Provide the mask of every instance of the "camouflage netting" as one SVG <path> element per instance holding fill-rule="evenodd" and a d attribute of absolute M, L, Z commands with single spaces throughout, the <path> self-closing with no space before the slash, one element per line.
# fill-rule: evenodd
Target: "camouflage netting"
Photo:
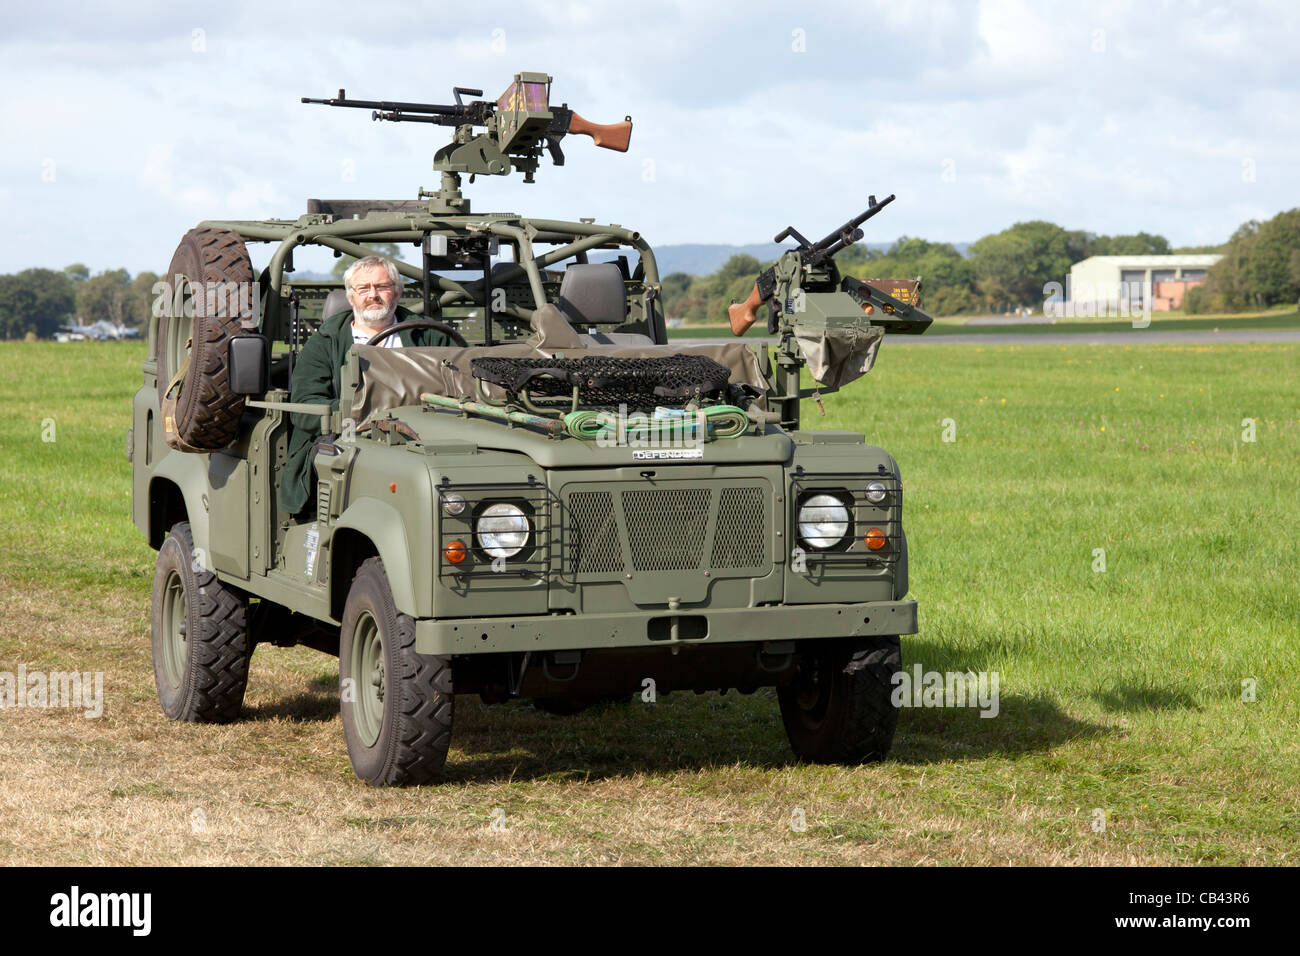
<path fill-rule="evenodd" d="M 513 397 L 525 392 L 536 398 L 569 397 L 576 385 L 581 406 L 614 407 L 624 404 L 634 409 L 656 406 L 680 407 L 689 403 L 723 399 L 726 395 L 730 377 L 727 367 L 703 355 L 674 355 L 657 358 L 635 358 L 596 356 L 573 358 L 531 358 L 487 357 L 471 359 L 471 371 L 476 378 L 501 386 Z"/>

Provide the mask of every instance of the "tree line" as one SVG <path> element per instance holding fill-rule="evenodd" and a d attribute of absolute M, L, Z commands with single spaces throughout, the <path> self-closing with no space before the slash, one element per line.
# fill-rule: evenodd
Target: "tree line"
<path fill-rule="evenodd" d="M 145 328 L 151 315 L 154 285 L 161 279 L 156 273 L 145 271 L 133 276 L 125 269 L 106 270 L 95 275 L 83 264 L 77 263 L 60 270 L 34 268 L 11 274 L 0 275 L 0 339 L 20 339 L 32 335 L 46 339 L 73 322 L 86 326 L 103 319 L 124 327 Z"/>
<path fill-rule="evenodd" d="M 1267 221 L 1251 220 L 1239 227 L 1222 250 L 1223 258 L 1209 270 L 1205 284 L 1188 291 L 1183 308 L 1190 314 L 1227 312 L 1266 307 L 1279 304 L 1296 304 L 1300 293 L 1300 208 L 1280 213 Z"/>
<path fill-rule="evenodd" d="M 973 242 L 965 256 L 951 244 L 904 236 L 883 252 L 856 243 L 835 257 L 842 272 L 859 278 L 923 278 L 921 306 L 934 315 L 1001 313 L 1023 306 L 1041 310 L 1046 283 L 1063 281 L 1073 264 L 1096 255 L 1155 255 L 1223 252 L 1225 258 L 1210 270 L 1205 285 L 1190 291 L 1186 310 L 1217 311 L 1295 302 L 1300 292 L 1300 209 L 1282 213 L 1265 223 L 1251 222 L 1240 227 L 1226 245 L 1172 248 L 1165 237 L 1144 232 L 1106 237 L 1042 221 L 1022 222 Z M 721 322 L 731 301 L 745 300 L 759 271 L 767 266 L 751 255 L 736 255 L 714 273 L 701 277 L 678 272 L 663 278 L 663 300 L 667 316 L 692 321 Z"/>
<path fill-rule="evenodd" d="M 860 278 L 923 278 L 921 306 L 933 315 L 1003 312 L 1019 307 L 1041 308 L 1046 283 L 1063 281 L 1072 264 L 1091 256 L 1221 252 L 1224 258 L 1209 270 L 1205 284 L 1189 291 L 1183 308 L 1189 313 L 1214 313 L 1295 303 L 1300 295 L 1300 208 L 1285 211 L 1266 221 L 1251 220 L 1238 228 L 1225 245 L 1173 248 L 1163 236 L 1144 233 L 1104 237 L 1042 221 L 1022 222 L 974 242 L 965 256 L 953 245 L 904 236 L 883 252 L 858 243 L 836 256 L 841 272 Z M 37 268 L 0 276 L 0 338 L 49 337 L 73 321 L 85 326 L 104 319 L 121 326 L 144 328 L 150 316 L 157 274 L 116 269 L 93 274 L 79 262 L 60 270 Z M 662 279 L 662 296 L 667 316 L 692 321 L 721 322 L 729 304 L 746 298 L 758 273 L 767 265 L 751 255 L 735 255 L 717 271 L 704 277 L 677 272 Z M 339 262 L 334 272 L 340 273 L 347 263 Z"/>

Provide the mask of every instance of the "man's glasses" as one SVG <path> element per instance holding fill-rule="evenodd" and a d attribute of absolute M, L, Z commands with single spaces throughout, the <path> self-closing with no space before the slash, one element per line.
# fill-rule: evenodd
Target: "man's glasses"
<path fill-rule="evenodd" d="M 372 290 L 387 294 L 395 289 L 395 285 L 391 283 L 359 285 L 352 286 L 352 292 L 359 295 L 368 295 Z"/>

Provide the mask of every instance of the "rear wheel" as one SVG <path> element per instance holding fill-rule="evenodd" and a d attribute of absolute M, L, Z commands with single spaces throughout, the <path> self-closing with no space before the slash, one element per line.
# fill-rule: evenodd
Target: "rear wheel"
<path fill-rule="evenodd" d="M 867 647 L 856 650 L 832 643 L 801 652 L 794 680 L 777 690 L 782 717 L 794 753 L 802 760 L 815 763 L 855 763 L 883 760 L 891 748 L 899 712 L 892 702 L 893 678 L 902 669 L 899 638 L 895 636 L 877 638 Z"/>
<path fill-rule="evenodd" d="M 244 698 L 252 649 L 248 623 L 247 595 L 222 583 L 211 571 L 203 570 L 197 560 L 188 521 L 175 524 L 157 554 L 151 626 L 154 669 L 159 700 L 165 715 L 173 720 L 220 723 L 237 719 Z"/>
<path fill-rule="evenodd" d="M 413 618 L 397 611 L 380 558 L 373 557 L 363 562 L 351 585 L 342 620 L 340 648 L 341 713 L 346 744 L 354 771 L 364 782 L 377 786 L 422 784 L 434 780 L 442 773 L 450 743 L 454 708 L 451 661 L 448 657 L 417 654 L 414 650 L 415 627 Z"/>

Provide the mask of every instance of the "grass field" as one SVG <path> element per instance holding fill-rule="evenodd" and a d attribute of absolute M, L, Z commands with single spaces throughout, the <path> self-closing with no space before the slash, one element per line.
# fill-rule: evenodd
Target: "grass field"
<path fill-rule="evenodd" d="M 1153 314 L 1148 327 L 1135 329 L 1132 319 L 1087 319 L 1060 321 L 1053 324 L 1040 323 L 1007 325 L 968 325 L 966 316 L 938 318 L 925 333 L 925 338 L 948 335 L 1054 334 L 1073 333 L 1128 332 L 1138 338 L 1145 332 L 1198 331 L 1202 332 L 1270 329 L 1300 329 L 1300 312 L 1271 312 L 1262 314 L 1230 315 L 1190 317 L 1179 314 Z M 730 335 L 730 329 L 725 324 L 676 327 L 670 330 L 670 338 L 716 337 Z M 756 338 L 760 332 L 750 332 Z M 760 331 L 766 330 L 760 322 Z"/>
<path fill-rule="evenodd" d="M 1300 843 L 1300 552 L 1300 347 L 1291 345 L 1089 347 L 1005 346 L 977 345 L 883 350 L 874 373 L 828 400 L 825 419 L 809 406 L 805 426 L 861 430 L 901 461 L 914 597 L 920 602 L 921 632 L 902 641 L 905 668 L 999 672 L 1000 715 L 989 720 L 968 709 L 904 709 L 890 760 L 852 769 L 793 764 L 772 695 L 685 695 L 557 719 L 520 703 L 490 708 L 461 696 L 446 784 L 406 791 L 374 791 L 355 781 L 345 752 L 337 706 L 337 661 L 305 649 L 257 649 L 243 721 L 222 728 L 169 724 L 154 699 L 148 622 L 153 556 L 130 521 L 129 473 L 123 439 L 143 351 L 141 344 L 0 344 L 0 669 L 103 671 L 106 703 L 100 720 L 57 709 L 0 709 L 0 864 L 289 863 L 750 863 L 1295 864 Z"/>

